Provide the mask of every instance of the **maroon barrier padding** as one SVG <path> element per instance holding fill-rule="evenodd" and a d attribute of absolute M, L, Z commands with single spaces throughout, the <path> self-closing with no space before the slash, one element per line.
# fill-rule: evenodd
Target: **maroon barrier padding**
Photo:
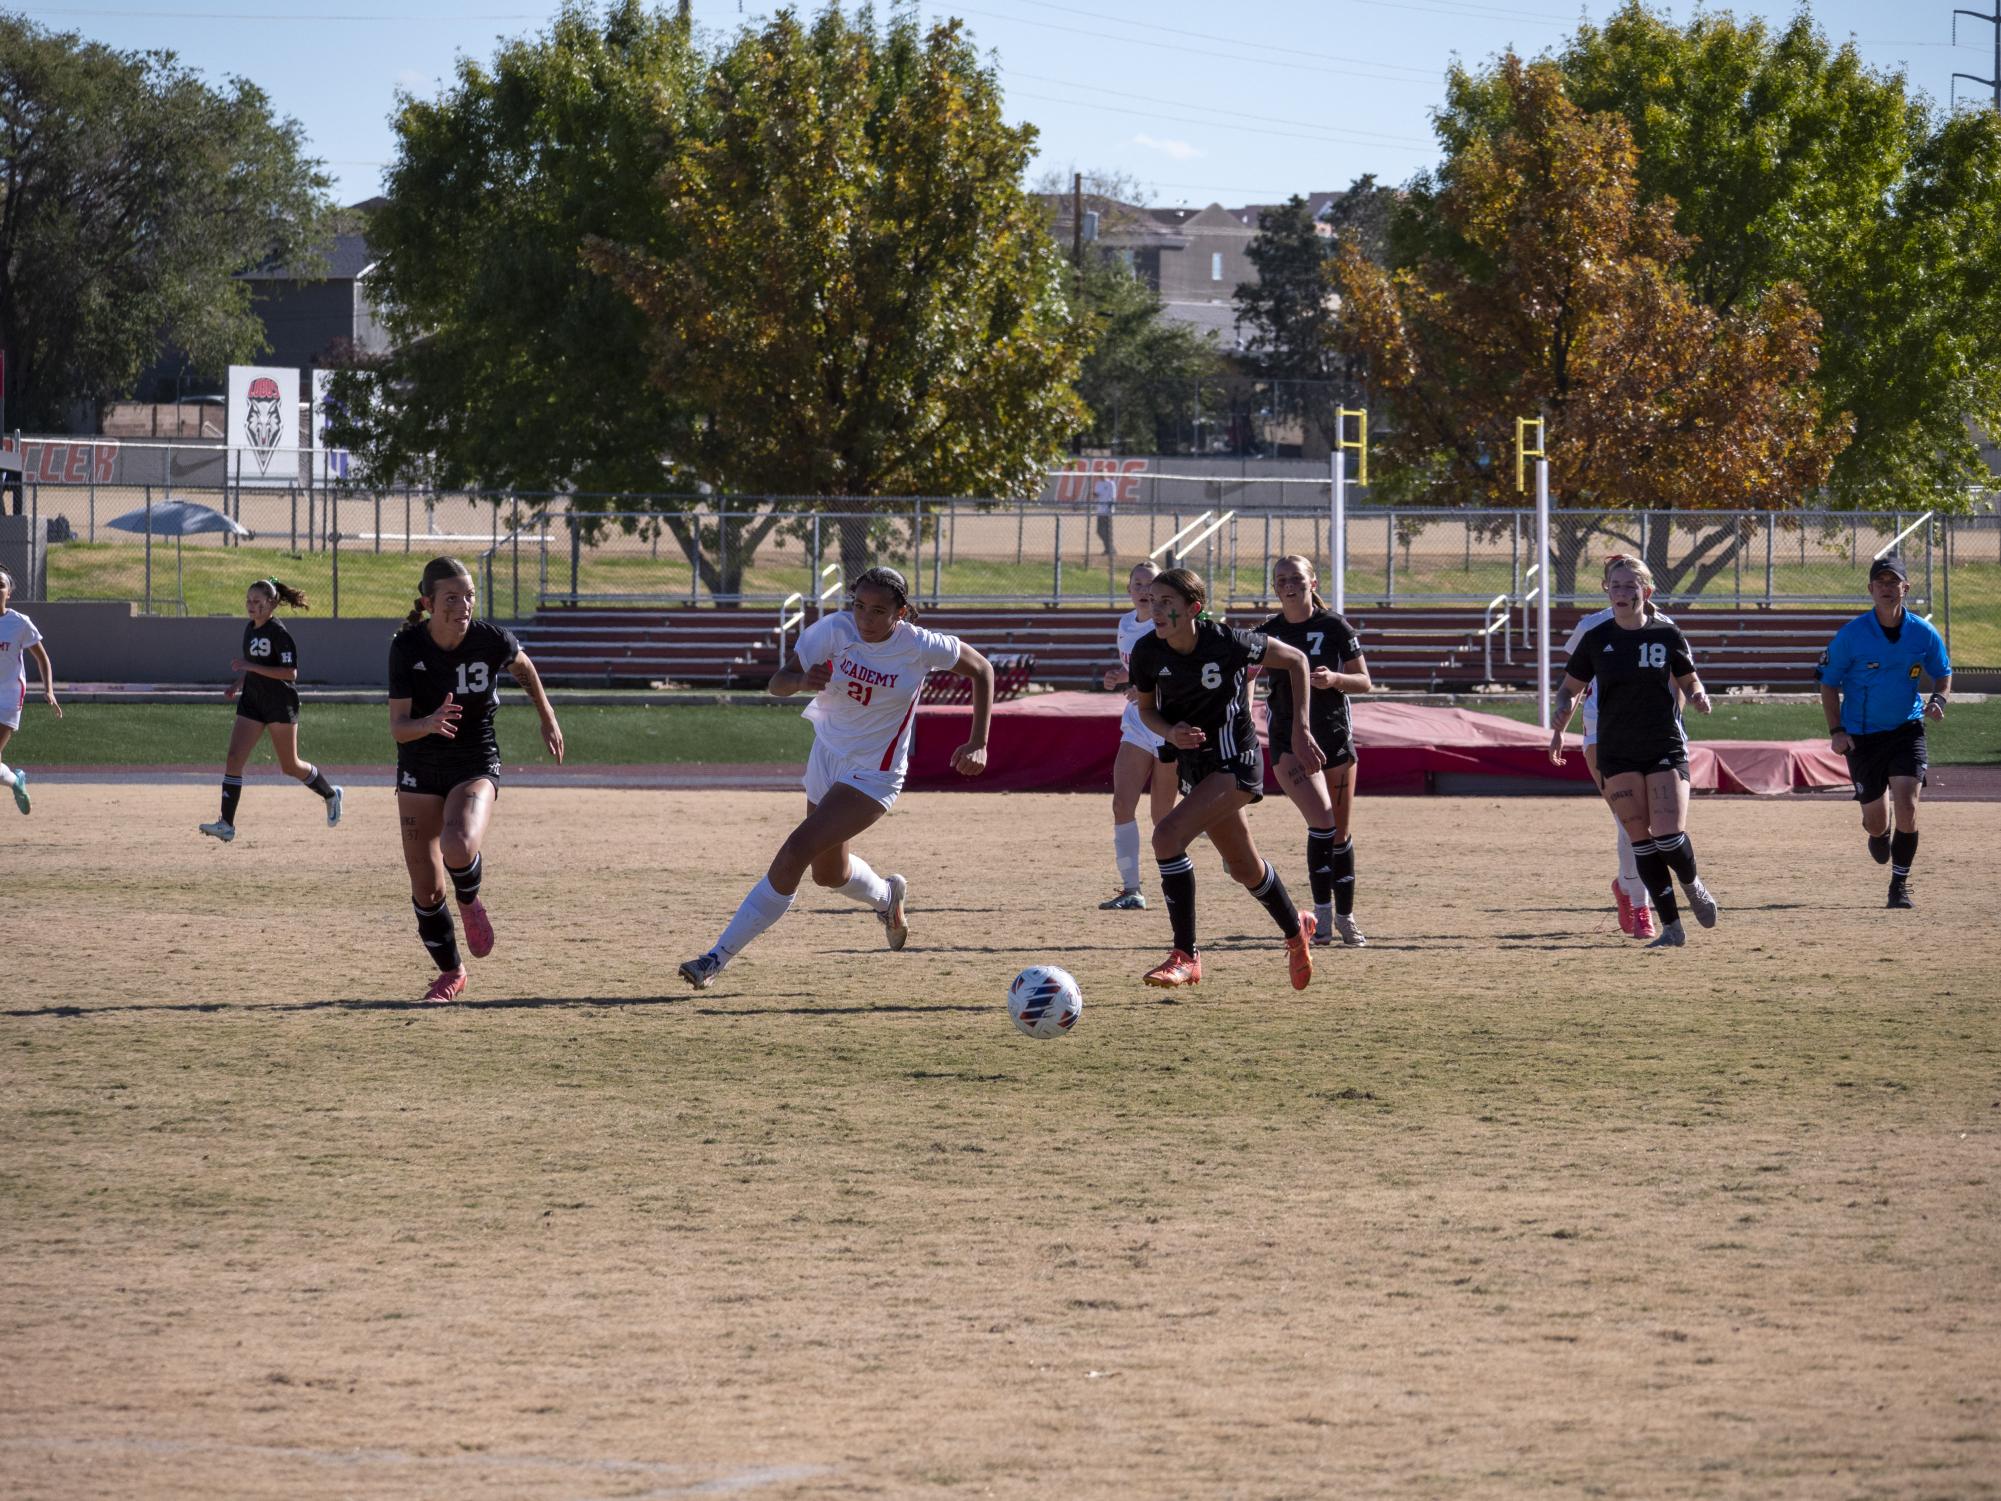
<path fill-rule="evenodd" d="M 994 708 L 987 772 L 976 780 L 963 779 L 951 768 L 950 757 L 970 731 L 971 706 L 927 706 L 919 710 L 908 785 L 914 788 L 1004 791 L 1109 791 L 1123 697 L 1113 693 L 1057 692 L 1020 699 Z M 1535 726 L 1467 709 L 1423 706 L 1365 699 L 1352 706 L 1363 790 L 1371 794 L 1424 793 L 1429 773 L 1458 773 L 1557 782 L 1588 781 L 1579 736 L 1565 737 L 1572 751 L 1561 768 L 1549 764 L 1546 735 Z M 1848 786 L 1846 763 L 1820 742 L 1697 741 L 1690 748 L 1691 781 L 1696 790 L 1767 794 Z M 1268 762 L 1267 790 L 1277 790 Z M 1255 707 L 1263 736 L 1263 703 Z"/>

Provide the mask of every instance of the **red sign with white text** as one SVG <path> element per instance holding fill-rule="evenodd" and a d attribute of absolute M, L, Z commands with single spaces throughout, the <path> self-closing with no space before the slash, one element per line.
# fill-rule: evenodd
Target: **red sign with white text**
<path fill-rule="evenodd" d="M 1075 460 L 1070 466 L 1052 473 L 1057 503 L 1082 503 L 1094 500 L 1094 487 L 1101 477 L 1110 476 L 1116 485 L 1115 503 L 1136 504 L 1140 499 L 1140 482 L 1148 467 L 1148 460 L 1139 458 L 1126 459 L 1095 458 Z"/>

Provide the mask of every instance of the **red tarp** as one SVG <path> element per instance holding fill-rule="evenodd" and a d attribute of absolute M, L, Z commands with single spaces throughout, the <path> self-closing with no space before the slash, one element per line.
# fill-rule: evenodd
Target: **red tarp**
<path fill-rule="evenodd" d="M 1535 726 L 1472 710 L 1360 699 L 1352 707 L 1363 789 L 1370 793 L 1574 791 L 1563 783 L 1589 784 L 1580 749 L 1559 769 L 1547 761 L 1547 736 Z M 1036 695 L 995 706 L 986 775 L 970 783 L 951 769 L 950 756 L 970 732 L 970 706 L 926 706 L 918 712 L 909 786 L 928 789 L 967 787 L 1003 791 L 1109 791 L 1123 696 L 1111 693 L 1060 692 Z M 1695 790 L 1764 794 L 1847 787 L 1846 764 L 1821 742 L 1722 741 L 1691 744 L 1690 775 Z M 1268 764 L 1267 789 L 1277 790 Z M 1581 739 L 1573 734 L 1566 743 L 1581 748 Z M 1262 703 L 1256 708 L 1262 734 Z"/>

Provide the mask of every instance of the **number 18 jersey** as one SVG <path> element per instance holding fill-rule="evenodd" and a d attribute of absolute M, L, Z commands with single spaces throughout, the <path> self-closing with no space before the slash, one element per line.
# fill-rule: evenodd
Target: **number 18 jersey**
<path fill-rule="evenodd" d="M 1661 617 L 1630 631 L 1609 619 L 1583 632 L 1565 668 L 1571 677 L 1591 685 L 1598 700 L 1597 741 L 1600 757 L 1621 760 L 1649 760 L 1683 750 L 1686 744 L 1675 693 L 1675 679 L 1694 672 L 1692 656 L 1683 632 Z"/>
<path fill-rule="evenodd" d="M 448 692 L 463 707 L 454 739 L 433 735 L 398 745 L 399 768 L 457 766 L 498 771 L 500 755 L 495 728 L 500 674 L 521 654 L 518 641 L 509 630 L 483 620 L 473 620 L 461 644 L 449 650 L 436 644 L 426 622 L 406 627 L 393 638 L 389 656 L 388 697 L 410 699 L 412 717 L 423 718 L 438 709 Z"/>

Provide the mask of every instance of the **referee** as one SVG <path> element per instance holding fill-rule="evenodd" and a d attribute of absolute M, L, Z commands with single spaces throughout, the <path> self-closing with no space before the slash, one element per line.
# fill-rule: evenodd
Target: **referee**
<path fill-rule="evenodd" d="M 1951 667 L 1942 638 L 1927 621 L 1904 610 L 1909 586 L 1905 565 L 1891 554 L 1872 562 L 1868 585 L 1873 607 L 1842 626 L 1820 659 L 1816 674 L 1833 750 L 1846 758 L 1873 859 L 1891 865 L 1887 907 L 1913 908 L 1908 878 L 1918 845 L 1917 810 L 1928 767 L 1924 718 L 1943 719 L 1951 687 Z M 1926 677 L 1934 686 L 1927 699 L 1921 687 Z"/>

